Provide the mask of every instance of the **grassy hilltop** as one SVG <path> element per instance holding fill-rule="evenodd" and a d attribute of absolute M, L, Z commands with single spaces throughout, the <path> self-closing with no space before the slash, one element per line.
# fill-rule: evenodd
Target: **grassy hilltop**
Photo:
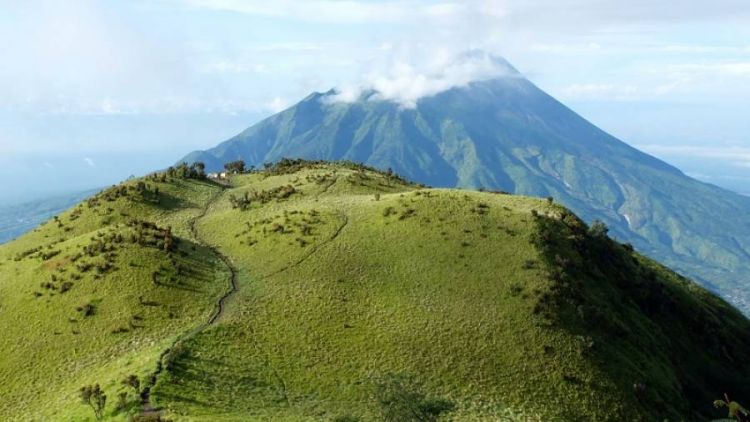
<path fill-rule="evenodd" d="M 93 420 L 93 411 L 79 402 L 78 388 L 98 382 L 108 395 L 104 419 L 125 420 L 137 414 L 180 421 L 348 421 L 405 420 L 407 412 L 421 420 L 489 421 L 500 420 L 703 420 L 724 415 L 710 404 L 725 392 L 739 400 L 750 397 L 750 322 L 725 302 L 665 268 L 608 239 L 604 226 L 587 227 L 574 215 L 552 201 L 497 193 L 424 188 L 359 165 L 284 161 L 263 171 L 232 176 L 227 185 L 191 178 L 187 171 L 135 180 L 107 190 L 0 249 L 0 324 L 8 341 L 0 342 L 0 382 L 4 389 L 0 410 L 2 420 Z M 131 391 L 118 411 L 117 395 L 130 389 L 120 383 L 128 374 L 140 377 L 143 400 Z"/>

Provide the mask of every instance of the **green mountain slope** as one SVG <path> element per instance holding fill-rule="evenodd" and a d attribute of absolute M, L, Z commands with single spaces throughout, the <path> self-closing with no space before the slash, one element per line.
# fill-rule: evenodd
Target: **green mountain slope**
<path fill-rule="evenodd" d="M 545 200 L 505 194 L 422 188 L 353 164 L 287 163 L 262 172 L 233 176 L 227 188 L 197 180 L 147 180 L 148 188 L 131 189 L 116 199 L 74 209 L 52 221 L 20 239 L 0 247 L 0 324 L 15 342 L 0 342 L 0 381 L 10 395 L 0 405 L 0 420 L 84 420 L 94 414 L 77 400 L 76 391 L 82 384 L 100 383 L 110 397 L 105 417 L 123 421 L 127 412 L 115 412 L 114 396 L 127 389 L 118 382 L 129 373 L 154 382 L 144 408 L 154 408 L 175 421 L 281 421 L 380 420 L 411 403 L 418 409 L 447 409 L 450 420 L 701 420 L 722 415 L 710 403 L 725 392 L 738 399 L 749 397 L 750 356 L 749 321 L 724 301 L 652 261 L 607 238 L 600 229 L 589 229 L 567 209 Z M 141 241 L 131 220 L 154 222 L 180 239 L 171 253 L 164 250 L 164 229 L 146 228 Z M 114 262 L 114 268 L 97 275 L 95 266 L 74 280 L 80 263 Z M 39 286 L 55 273 L 54 285 L 73 279 L 68 291 Z M 95 314 L 85 317 L 74 308 L 85 303 L 96 304 Z M 102 242 L 115 248 L 89 248 L 72 264 L 81 246 Z M 31 246 L 53 244 L 21 257 Z M 230 289 L 230 271 L 237 288 Z"/>
<path fill-rule="evenodd" d="M 168 182 L 149 181 L 147 189 L 139 191 L 138 182 L 132 181 L 98 194 L 18 239 L 0 247 L 0 326 L 4 332 L 0 346 L 0 383 L 3 387 L 0 420 L 84 420 L 90 411 L 78 405 L 77 391 L 82 385 L 97 382 L 110 391 L 126 376 L 133 373 L 146 380 L 153 369 L 156 359 L 176 336 L 203 322 L 214 310 L 215 299 L 226 289 L 226 269 L 211 250 L 196 243 L 191 236 L 188 223 L 200 215 L 205 204 L 221 191 L 220 187 L 202 182 L 175 179 Z M 164 249 L 167 242 L 172 244 L 170 252 Z M 110 394 L 110 403 L 115 403 L 115 394 Z"/>
<path fill-rule="evenodd" d="M 640 251 L 694 278 L 711 290 L 716 291 L 746 312 L 750 312 L 750 295 L 747 282 L 750 274 L 750 198 L 694 180 L 672 167 L 619 141 L 588 122 L 516 73 L 508 77 L 478 82 L 420 100 L 415 109 L 405 109 L 394 103 L 379 100 L 376 93 L 366 93 L 359 101 L 348 103 L 334 102 L 334 92 L 313 94 L 294 106 L 259 123 L 212 149 L 191 153 L 184 160 L 205 162 L 210 169 L 219 169 L 224 162 L 240 159 L 257 166 L 286 157 L 335 160 L 347 159 L 366 163 L 382 169 L 391 168 L 412 180 L 439 187 L 482 187 L 541 197 L 552 196 L 589 222 L 599 219 L 607 223 L 616 237 L 632 244 Z"/>

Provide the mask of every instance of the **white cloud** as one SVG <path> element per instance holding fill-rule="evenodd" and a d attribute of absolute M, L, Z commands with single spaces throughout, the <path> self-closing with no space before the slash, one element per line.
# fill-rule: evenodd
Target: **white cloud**
<path fill-rule="evenodd" d="M 668 45 L 653 46 L 654 51 L 669 53 L 692 54 L 746 54 L 750 53 L 750 46 L 730 46 L 708 45 L 682 44 L 666 44 Z"/>
<path fill-rule="evenodd" d="M 604 99 L 620 101 L 637 99 L 640 92 L 638 87 L 630 85 L 620 86 L 612 84 L 572 84 L 562 90 L 562 96 L 568 99 Z"/>
<path fill-rule="evenodd" d="M 307 0 L 303 1 L 279 0 L 271 1 L 259 0 L 186 0 L 185 3 L 194 8 L 203 8 L 222 11 L 228 11 L 253 15 L 292 18 L 306 21 L 329 22 L 364 22 L 373 20 L 390 22 L 406 20 L 410 13 L 407 6 L 399 2 L 369 3 L 357 1 Z"/>
<path fill-rule="evenodd" d="M 720 76 L 720 75 L 739 76 L 750 76 L 750 62 L 725 62 L 721 63 L 684 64 L 671 67 L 671 71 L 677 74 L 694 75 L 698 74 Z"/>
<path fill-rule="evenodd" d="M 420 98 L 432 96 L 456 87 L 465 86 L 471 82 L 501 77 L 514 77 L 519 75 L 503 60 L 486 53 L 475 50 L 458 54 L 454 54 L 448 51 L 441 51 L 432 52 L 432 60 L 422 57 L 408 61 L 400 59 L 388 64 L 383 68 L 366 74 L 361 81 L 339 87 L 338 92 L 330 101 L 352 102 L 358 99 L 364 92 L 375 91 L 374 99 L 393 101 L 406 108 L 414 108 Z"/>
<path fill-rule="evenodd" d="M 529 46 L 529 50 L 543 53 L 564 54 L 576 53 L 577 54 L 603 51 L 602 47 L 599 43 L 593 42 L 586 43 L 573 43 L 569 44 L 563 43 L 536 43 Z"/>
<path fill-rule="evenodd" d="M 522 0 L 441 0 L 366 1 L 357 0 L 173 0 L 193 8 L 214 10 L 326 23 L 370 23 L 419 22 L 420 17 L 434 19 L 448 16 L 451 20 L 455 15 L 465 13 L 470 9 L 490 17 L 508 17 L 515 21 L 521 19 L 525 22 L 543 26 L 551 23 L 558 27 L 599 27 L 632 22 L 679 22 L 686 20 L 738 19 L 750 15 L 750 4 L 745 0 L 717 0 L 710 2 L 703 0 L 685 0 L 676 8 L 672 2 L 654 2 L 650 0 L 630 0 L 627 4 L 614 0 Z"/>
<path fill-rule="evenodd" d="M 737 146 L 733 145 L 711 146 L 677 145 L 642 144 L 637 147 L 655 155 L 665 155 L 682 157 L 705 158 L 723 160 L 735 165 L 746 167 L 750 167 L 750 147 Z"/>
<path fill-rule="evenodd" d="M 231 73 L 238 74 L 245 73 L 266 74 L 270 73 L 270 67 L 261 63 L 247 63 L 240 61 L 221 60 L 216 62 L 207 64 L 203 68 L 204 73 Z"/>
<path fill-rule="evenodd" d="M 93 159 L 89 158 L 90 157 L 86 157 L 82 159 L 87 165 L 91 167 L 95 167 L 95 163 L 94 163 Z"/>
<path fill-rule="evenodd" d="M 439 18 L 452 15 L 463 10 L 461 2 L 438 2 L 400 1 L 371 2 L 348 0 L 306 0 L 302 1 L 286 0 L 183 0 L 189 7 L 233 12 L 260 16 L 288 18 L 305 21 L 332 23 L 385 23 L 412 22 L 421 18 Z"/>
<path fill-rule="evenodd" d="M 698 92 L 715 95 L 721 91 L 725 96 L 729 94 L 742 95 L 746 92 L 747 80 L 750 76 L 750 62 L 739 61 L 731 62 L 684 63 L 664 66 L 651 69 L 650 73 L 667 79 L 652 90 L 658 96 L 683 93 Z"/>
<path fill-rule="evenodd" d="M 275 97 L 265 104 L 265 108 L 275 113 L 282 111 L 289 107 L 292 103 L 290 101 L 284 98 L 279 97 Z"/>

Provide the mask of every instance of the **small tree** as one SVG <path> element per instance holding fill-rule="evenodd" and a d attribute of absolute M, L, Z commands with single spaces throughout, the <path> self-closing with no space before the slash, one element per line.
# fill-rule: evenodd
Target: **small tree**
<path fill-rule="evenodd" d="M 592 237 L 601 238 L 605 238 L 610 230 L 605 223 L 597 219 L 591 225 L 588 231 Z"/>
<path fill-rule="evenodd" d="M 237 160 L 225 164 L 224 167 L 226 170 L 232 173 L 243 173 L 245 170 L 245 162 L 242 160 Z"/>
<path fill-rule="evenodd" d="M 392 182 L 394 177 L 394 172 L 392 168 L 390 167 L 386 170 L 385 175 L 386 173 L 386 179 L 389 186 Z"/>
<path fill-rule="evenodd" d="M 106 404 L 107 396 L 97 383 L 94 385 L 88 385 L 81 388 L 79 392 L 83 404 L 90 406 L 94 412 L 97 420 L 102 420 L 104 416 L 104 411 Z"/>

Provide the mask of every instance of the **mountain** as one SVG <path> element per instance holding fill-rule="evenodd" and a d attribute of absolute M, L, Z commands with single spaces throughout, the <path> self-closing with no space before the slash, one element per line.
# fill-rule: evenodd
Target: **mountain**
<path fill-rule="evenodd" d="M 701 420 L 727 415 L 712 404 L 725 393 L 740 401 L 750 396 L 750 337 L 750 321 L 722 299 L 610 238 L 599 224 L 589 227 L 564 207 L 548 200 L 497 193 L 423 188 L 386 173 L 350 163 L 284 161 L 264 171 L 232 176 L 225 185 L 193 177 L 183 169 L 126 182 L 97 194 L 18 239 L 0 246 L 0 357 L 0 382 L 3 386 L 0 419 L 10 421 L 45 420 L 94 420 L 93 408 L 81 402 L 79 388 L 96 384 L 109 397 L 101 413 L 104 420 L 126 420 L 130 417 L 178 421 L 387 421 L 436 420 L 441 412 L 454 420 L 602 420 L 606 421 Z"/>
<path fill-rule="evenodd" d="M 590 222 L 598 218 L 606 223 L 615 237 L 632 244 L 640 251 L 697 280 L 748 313 L 750 306 L 750 198 L 692 179 L 673 167 L 633 148 L 602 131 L 547 94 L 509 67 L 509 76 L 473 83 L 421 99 L 414 108 L 405 108 L 394 102 L 384 100 L 375 92 L 364 93 L 355 103 L 336 102 L 336 91 L 312 94 L 294 106 L 262 121 L 214 148 L 189 154 L 184 161 L 204 161 L 211 170 L 220 169 L 224 162 L 239 159 L 256 166 L 285 157 L 334 160 L 343 159 L 366 163 L 381 169 L 390 168 L 410 179 L 436 187 L 484 188 L 540 197 L 551 196 Z"/>
<path fill-rule="evenodd" d="M 56 196 L 13 204 L 0 205 L 0 244 L 4 243 L 17 237 L 34 228 L 54 215 L 64 211 L 87 197 L 96 193 L 96 190 L 80 192 Z"/>

